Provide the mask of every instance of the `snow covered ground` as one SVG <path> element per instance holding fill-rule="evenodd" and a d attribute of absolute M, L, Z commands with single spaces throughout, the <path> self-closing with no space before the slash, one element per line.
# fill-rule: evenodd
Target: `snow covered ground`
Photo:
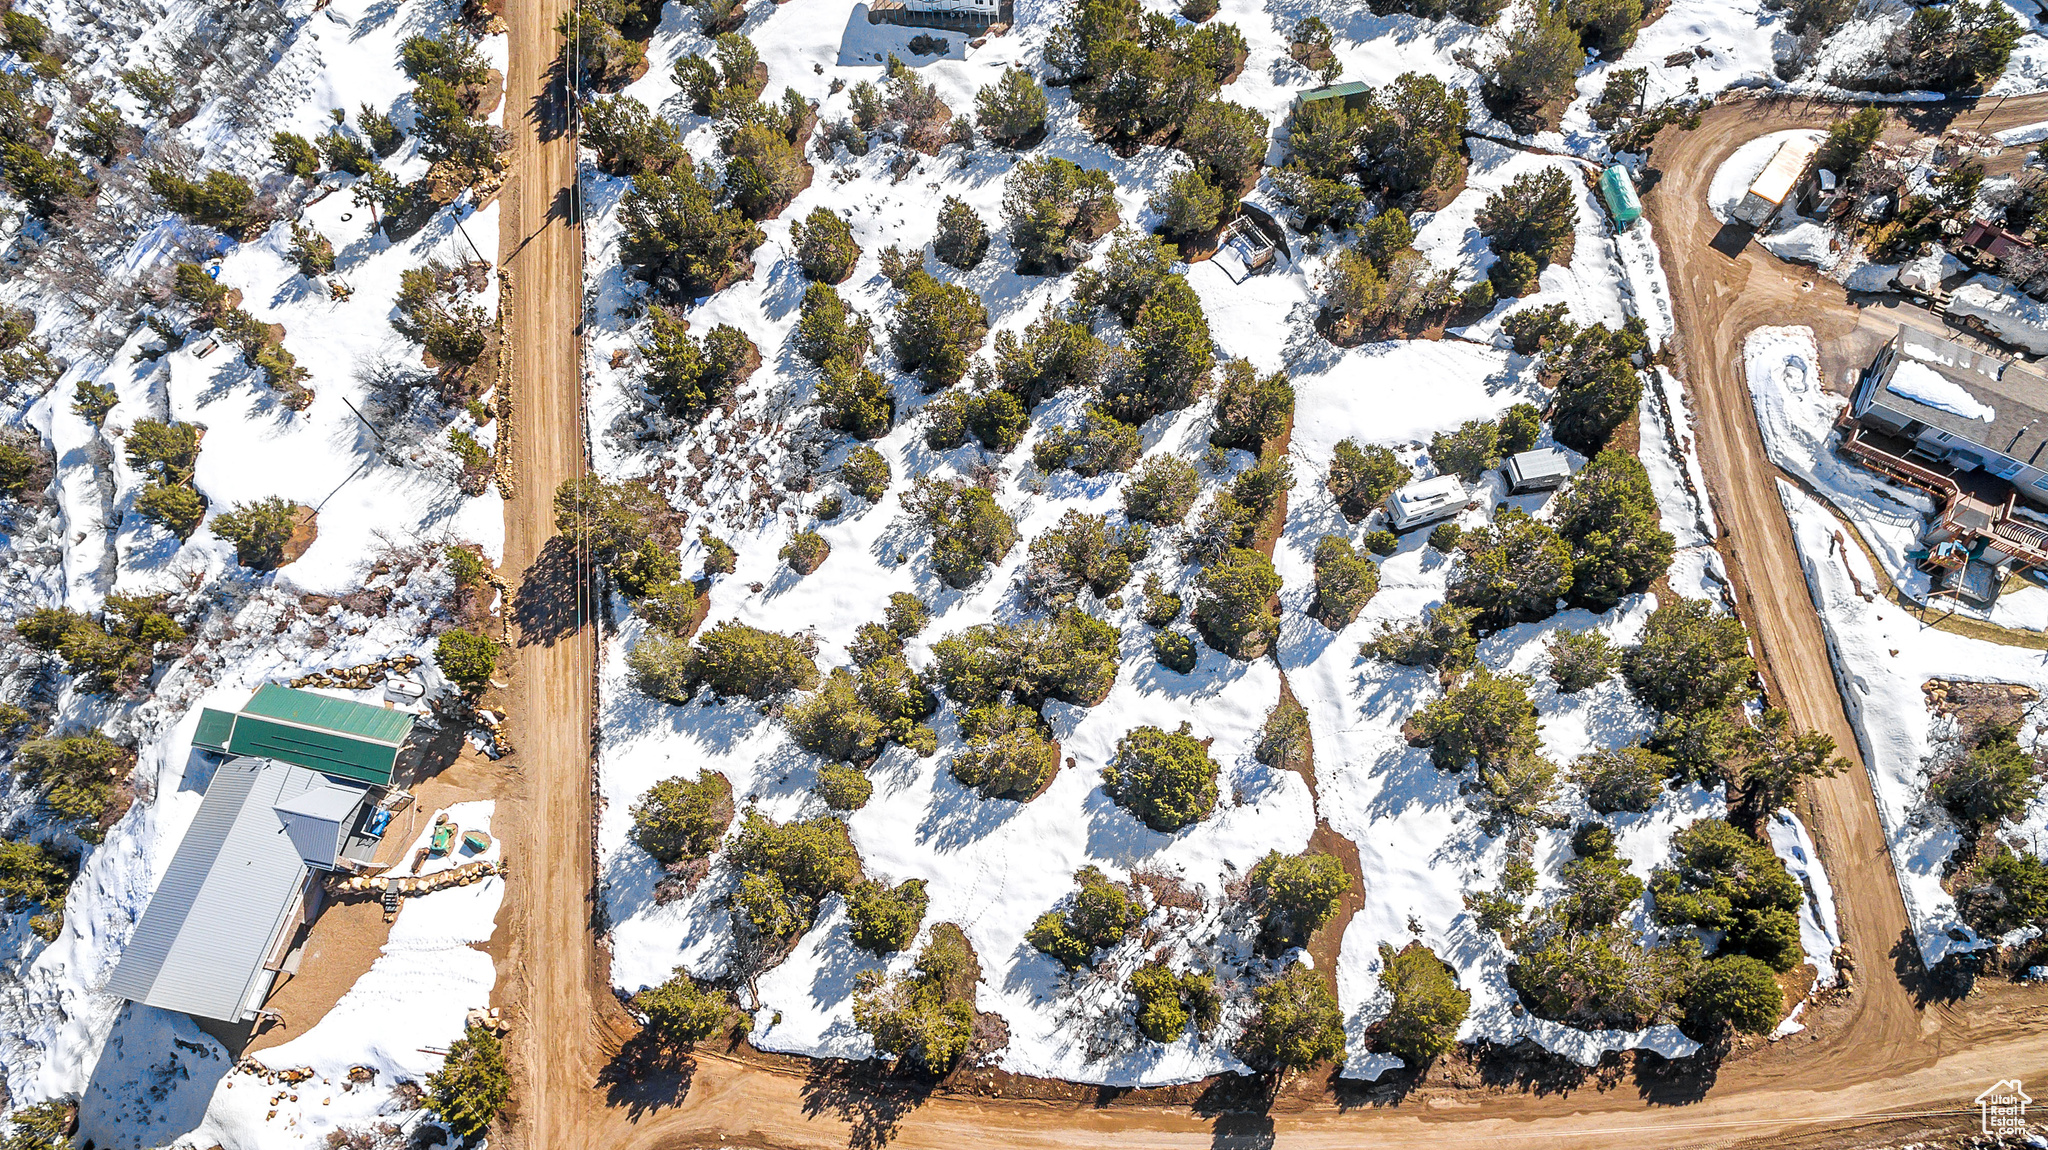
<path fill-rule="evenodd" d="M 201 334 L 140 357 L 163 340 L 143 325 L 99 350 L 88 341 L 99 318 L 21 275 L 0 283 L 0 298 L 32 307 L 66 372 L 46 397 L 7 418 L 38 430 L 57 457 L 54 524 L 63 549 L 40 602 L 8 602 L 9 617 L 47 602 L 92 612 L 109 593 L 167 594 L 196 610 L 194 653 L 166 666 L 140 699 L 110 699 L 64 690 L 52 719 L 59 730 L 101 727 L 137 745 L 136 804 L 86 855 L 57 939 L 44 947 L 10 924 L 0 1031 L 8 1094 L 17 1102 L 80 1095 L 83 1131 L 101 1146 L 157 1146 L 179 1137 L 238 1148 L 321 1145 L 338 1123 L 419 1118 L 391 1100 L 393 1084 L 425 1076 L 440 1060 L 419 1050 L 459 1038 L 463 1012 L 489 1000 L 493 964 L 470 944 L 488 939 L 502 886 L 494 879 L 407 906 L 379 963 L 326 1020 L 271 1056 L 320 1069 L 292 1103 L 271 1103 L 260 1081 L 230 1074 L 226 1052 L 185 1018 L 100 994 L 162 870 L 194 815 L 210 771 L 189 749 L 199 705 L 237 706 L 257 684 L 396 655 L 431 653 L 433 618 L 450 587 L 440 548 L 470 542 L 495 558 L 502 546 L 502 505 L 495 492 L 471 499 L 458 494 L 444 427 L 385 422 L 382 441 L 358 413 L 376 411 L 378 372 L 425 372 L 419 351 L 389 327 L 400 273 L 431 258 L 473 259 L 455 224 L 495 245 L 496 205 L 459 201 L 400 244 L 383 238 L 348 193 L 351 177 L 334 177 L 303 218 L 331 240 L 348 298 L 338 302 L 290 262 L 287 224 L 239 245 L 165 216 L 152 202 L 114 202 L 136 224 L 100 267 L 117 280 L 162 276 L 176 260 L 219 258 L 218 277 L 259 321 L 284 327 L 283 345 L 310 374 L 313 405 L 295 414 L 236 355 Z M 272 131 L 323 132 L 333 110 L 371 103 L 410 128 L 409 81 L 397 64 L 399 41 L 448 26 L 456 7 L 442 1 L 290 3 L 278 51 L 258 63 L 250 96 L 205 98 L 188 124 L 154 129 L 215 166 L 258 178 L 269 170 Z M 274 495 L 318 509 L 318 537 L 302 557 L 270 575 L 236 566 L 232 546 L 203 526 L 184 542 L 133 512 L 142 481 L 122 456 L 122 437 L 143 418 L 190 420 L 205 429 L 194 483 L 214 512 Z M 127 35 L 93 5 L 56 2 L 31 6 L 58 33 L 90 47 L 71 61 L 76 90 L 104 95 L 134 122 L 151 121 L 114 72 L 172 56 L 204 10 L 188 3 L 159 10 Z M 81 380 L 108 386 L 119 400 L 100 428 L 73 411 L 71 396 Z M 403 179 L 427 169 L 412 139 L 387 162 Z M 342 1076 L 357 1064 L 377 1072 L 371 1084 L 344 1085 Z M 498 287 L 492 276 L 474 302 L 493 308 Z M 504 36 L 481 45 L 502 69 Z M 352 593 L 389 604 L 366 612 Z M 488 445 L 491 431 L 455 417 Z"/>
<path fill-rule="evenodd" d="M 1187 678 L 1159 669 L 1136 617 L 1135 587 L 1153 572 L 1189 598 L 1193 571 L 1174 560 L 1169 539 L 1135 573 L 1123 607 L 1092 605 L 1125 632 L 1123 663 L 1111 697 L 1097 708 L 1047 707 L 1068 766 L 1043 795 L 1024 806 L 978 800 L 943 769 L 958 740 L 949 710 L 935 718 L 941 751 L 927 760 L 892 747 L 870 771 L 876 796 L 847 820 L 870 876 L 927 881 L 928 923 L 958 922 L 984 967 L 977 1005 L 1008 1022 L 1004 1069 L 1122 1086 L 1174 1082 L 1238 1068 L 1226 1045 L 1240 1019 L 1227 1014 L 1213 1042 L 1133 1043 L 1121 980 L 1142 956 L 1112 953 L 1110 978 L 1068 974 L 1022 941 L 1023 929 L 1069 890 L 1074 868 L 1092 862 L 1114 876 L 1163 869 L 1204 892 L 1206 910 L 1165 938 L 1174 961 L 1244 971 L 1249 956 L 1219 921 L 1222 890 L 1268 850 L 1300 851 L 1317 815 L 1300 778 L 1260 766 L 1249 753 L 1284 671 L 1312 720 L 1324 817 L 1361 848 L 1367 903 L 1344 937 L 1337 976 L 1350 1039 L 1347 1073 L 1370 1078 L 1395 1062 L 1366 1050 L 1363 1032 L 1380 1013 L 1376 943 L 1422 939 L 1450 961 L 1476 997 L 1463 1037 L 1509 1041 L 1522 1034 L 1585 1062 L 1630 1045 L 1683 1055 L 1694 1046 L 1673 1028 L 1591 1034 L 1517 1014 L 1501 945 L 1466 916 L 1462 892 L 1495 884 L 1504 856 L 1447 777 L 1399 737 L 1399 723 L 1440 689 L 1427 673 L 1358 660 L 1357 645 L 1383 620 L 1408 619 L 1442 598 L 1449 563 L 1414 537 L 1383 564 L 1381 592 L 1354 625 L 1337 634 L 1303 618 L 1314 541 L 1332 530 L 1356 538 L 1318 484 L 1339 438 L 1386 444 L 1425 469 L 1430 435 L 1541 396 L 1526 359 L 1478 342 L 1390 343 L 1338 350 L 1314 334 L 1315 282 L 1324 257 L 1293 236 L 1294 263 L 1239 285 L 1206 262 L 1187 269 L 1222 353 L 1289 372 L 1299 395 L 1291 456 L 1299 481 L 1275 561 L 1287 586 L 1278 662 L 1239 664 L 1208 650 Z M 740 569 L 715 580 L 710 618 L 814 635 L 821 667 L 845 664 L 844 646 L 895 590 L 916 590 L 936 615 L 908 656 L 922 666 L 932 638 L 1024 612 L 1012 586 L 1025 546 L 967 593 L 940 587 L 898 499 L 909 478 L 996 464 L 997 494 L 1027 539 L 1067 511 L 1117 508 L 1117 478 L 1041 477 L 1019 463 L 1049 426 L 1072 424 L 1086 397 L 1065 395 L 1040 408 L 1022 448 L 1005 459 L 923 446 L 914 380 L 896 380 L 897 428 L 873 444 L 891 463 L 897 483 L 878 505 L 817 525 L 801 512 L 816 496 L 772 499 L 771 483 L 814 441 L 826 474 L 847 448 L 804 411 L 816 373 L 787 346 L 804 283 L 789 254 L 788 224 L 822 204 L 845 212 L 864 256 L 840 295 L 879 321 L 894 296 L 873 261 L 883 245 L 923 246 L 940 201 L 956 195 L 994 222 L 1010 156 L 950 147 L 896 182 L 885 150 L 820 164 L 811 187 L 765 226 L 754 275 L 691 309 L 693 330 L 732 323 L 763 348 L 765 367 L 744 387 L 739 417 L 711 416 L 694 436 L 661 432 L 632 382 L 642 288 L 619 272 L 617 204 L 627 185 L 586 168 L 592 429 L 599 473 L 620 478 L 668 467 L 702 478 L 702 505 L 676 504 L 738 547 Z M 820 763 L 751 705 L 654 704 L 627 686 L 624 659 L 641 626 L 628 618 L 603 667 L 602 854 L 618 987 L 630 993 L 683 969 L 710 976 L 730 961 L 722 870 L 685 897 L 656 904 L 657 866 L 629 840 L 630 805 L 659 778 L 719 770 L 742 802 L 777 820 L 823 813 L 810 789 Z M 770 1049 L 854 1057 L 872 1050 L 849 1016 L 853 980 L 862 970 L 907 968 L 914 948 L 882 962 L 852 947 L 836 897 L 788 958 L 761 978 L 754 1041 Z M 1225 798 L 1215 817 L 1172 837 L 1148 832 L 1110 804 L 1098 787 L 1101 765 L 1125 729 L 1185 721 L 1212 739 Z M 1512 307 L 1564 302 L 1580 323 L 1644 318 L 1653 342 L 1670 337 L 1669 295 L 1646 224 L 1617 240 L 1588 190 L 1570 263 L 1545 270 L 1539 294 Z M 790 84 L 830 120 L 846 112 L 831 83 L 864 79 L 909 30 L 861 27 L 861 54 L 840 52 L 841 5 L 756 11 L 745 28 L 768 63 L 770 92 Z M 1667 403 L 1678 407 L 1678 428 L 1652 434 L 1642 452 L 1682 552 L 1671 579 L 1686 594 L 1724 598 L 1689 427 L 1675 380 L 1645 405 L 1645 427 L 1662 428 Z M 1468 283 L 1494 258 L 1472 221 L 1485 197 L 1520 173 L 1559 166 L 1583 189 L 1581 162 L 1473 141 L 1469 184 L 1443 211 L 1416 216 L 1419 247 Z M 1455 25 L 1327 13 L 1350 75 L 1380 83 L 1411 67 L 1470 80 L 1445 58 L 1470 38 Z M 1539 676 L 1546 750 L 1558 759 L 1640 738 L 1651 722 L 1617 683 L 1561 698 Z M 1088 140 L 1064 90 L 1052 89 L 1051 135 L 1038 150 L 1111 173 L 1126 221 L 1146 222 L 1145 190 L 1179 161 L 1151 147 L 1126 160 Z M 999 233 L 985 263 L 966 274 L 932 263 L 928 271 L 980 293 L 998 330 L 1017 330 L 1072 292 L 1072 278 L 1019 277 Z M 1007 63 L 1033 57 L 1058 11 L 1020 7 L 1018 29 L 956 59 L 912 61 L 956 112 Z M 1273 16 L 1240 2 L 1223 6 L 1251 42 L 1251 62 L 1222 95 L 1280 118 L 1307 76 L 1286 59 Z M 709 124 L 677 99 L 667 62 L 708 42 L 672 9 L 650 48 L 650 72 L 627 92 L 679 122 L 692 152 L 713 148 Z M 1669 793 L 1651 813 L 1608 819 L 1638 875 L 1664 861 L 1673 828 L 1723 809 L 1717 796 L 1695 788 Z M 1530 671 L 1552 629 L 1596 626 L 1626 641 L 1656 603 L 1641 596 L 1599 619 L 1578 611 L 1490 638 L 1480 652 L 1488 666 Z M 1145 451 L 1200 456 L 1213 416 L 1204 405 L 1145 425 Z M 833 550 L 819 573 L 799 580 L 775 556 L 798 524 L 819 530 Z M 1550 892 L 1569 844 L 1546 832 L 1536 854 Z M 1483 523 L 1505 494 L 1496 477 L 1466 520 Z M 1491 342 L 1507 306 L 1461 333 Z M 727 456 L 700 467 L 686 461 L 693 443 Z M 1346 36 L 1379 36 L 1355 61 Z M 1218 484 L 1251 462 L 1234 451 Z M 702 557 L 686 543 L 686 571 Z"/>

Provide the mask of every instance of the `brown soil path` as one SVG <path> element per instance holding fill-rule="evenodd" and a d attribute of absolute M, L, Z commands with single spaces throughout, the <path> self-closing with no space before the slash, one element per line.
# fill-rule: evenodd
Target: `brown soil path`
<path fill-rule="evenodd" d="M 580 386 L 581 233 L 572 223 L 575 148 L 569 133 L 555 30 L 568 0 L 521 0 L 507 9 L 510 37 L 507 124 L 513 135 L 501 215 L 500 262 L 506 284 L 505 335 L 508 344 L 513 488 L 506 504 L 506 553 L 502 567 L 514 580 L 509 716 L 515 752 L 510 761 L 525 778 L 524 794 L 507 811 L 509 946 L 500 970 L 504 997 L 519 1025 L 514 1034 L 516 1141 L 537 1150 L 599 1145 L 586 1134 L 596 1069 L 613 1045 L 608 1027 L 623 1017 L 610 994 L 594 935 L 591 738 L 594 667 L 592 634 L 573 559 L 554 539 L 553 493 L 586 468 Z"/>
<path fill-rule="evenodd" d="M 510 807 L 512 942 L 500 971 L 517 1020 L 518 1111 L 508 1124 L 512 1143 L 535 1149 L 697 1147 L 709 1145 L 906 1147 L 1239 1146 L 1475 1145 L 1700 1146 L 1823 1144 L 1971 1129 L 1970 1099 L 1995 1077 L 2048 1075 L 2048 1010 L 2008 988 L 1993 987 L 1963 1010 L 1917 1006 L 1888 966 L 1906 921 L 1862 771 L 1817 788 L 1813 818 L 1865 978 L 1844 1023 L 1726 1065 L 1716 1081 L 1673 1092 L 1654 1080 L 1606 1090 L 1424 1084 L 1398 1105 L 1333 1106 L 1315 1082 L 1282 1095 L 1269 1113 L 1241 1114 L 1101 1096 L 1093 1103 L 1043 1103 L 940 1093 L 920 1098 L 853 1088 L 798 1061 L 699 1053 L 681 1077 L 617 1097 L 600 1084 L 601 1069 L 630 1025 L 612 997 L 594 935 L 590 735 L 594 657 L 571 566 L 549 551 L 554 487 L 584 469 L 576 335 L 580 306 L 580 238 L 566 222 L 574 154 L 563 136 L 553 29 L 566 0 L 524 0 L 510 12 L 513 145 L 500 257 L 507 270 L 516 490 L 507 507 L 507 568 L 524 576 L 515 602 L 520 634 L 511 665 L 513 731 L 529 794 Z M 1776 128 L 1828 122 L 1836 111 L 1732 102 L 1712 111 L 1697 132 L 1664 139 L 1664 183 L 1644 198 L 1658 226 L 1680 316 L 1679 360 L 1700 406 L 1702 451 L 1728 536 L 1722 541 L 1773 690 L 1802 718 L 1855 749 L 1739 373 L 1741 335 L 1758 323 L 1812 322 L 1825 344 L 1857 323 L 1839 288 L 1800 289 L 1801 274 L 1757 253 L 1719 253 L 1703 196 L 1715 166 L 1743 140 Z M 2048 118 L 2048 98 L 2010 101 L 1990 128 Z M 1916 964 L 1905 954 L 1898 973 L 1911 980 Z"/>

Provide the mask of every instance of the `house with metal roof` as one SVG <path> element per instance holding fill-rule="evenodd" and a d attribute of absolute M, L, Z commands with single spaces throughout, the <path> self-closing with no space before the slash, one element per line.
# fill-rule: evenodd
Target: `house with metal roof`
<path fill-rule="evenodd" d="M 167 867 L 108 984 L 107 990 L 135 1002 L 234 1023 L 255 1018 L 285 962 L 286 952 L 299 925 L 309 919 L 313 871 L 365 864 L 373 857 L 379 839 L 364 830 L 374 807 L 371 788 L 288 763 L 239 755 L 222 764 L 210 780 L 196 816 Z"/>
<path fill-rule="evenodd" d="M 1941 570 L 1939 589 L 1988 603 L 2006 574 L 2016 568 L 2048 569 L 2048 378 L 1951 341 L 1902 326 L 1858 379 L 1843 419 L 1842 447 L 1851 457 L 1892 480 L 1935 496 L 1939 510 L 1922 539 L 1928 549 L 1914 555 L 1928 568 Z"/>
<path fill-rule="evenodd" d="M 264 684 L 238 712 L 203 709 L 194 739 L 194 746 L 219 753 L 269 758 L 357 782 L 380 786 L 391 783 L 398 754 L 413 726 L 413 714 L 273 684 Z"/>

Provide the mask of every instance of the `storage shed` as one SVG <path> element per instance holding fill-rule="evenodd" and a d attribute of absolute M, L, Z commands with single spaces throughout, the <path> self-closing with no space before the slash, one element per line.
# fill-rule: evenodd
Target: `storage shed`
<path fill-rule="evenodd" d="M 1456 515 L 1470 504 L 1470 493 L 1456 476 L 1446 475 L 1408 484 L 1388 497 L 1385 506 L 1394 530 L 1403 531 Z"/>
<path fill-rule="evenodd" d="M 373 785 L 388 785 L 392 780 L 397 756 L 413 726 L 413 714 L 272 684 L 264 684 L 238 712 L 203 709 L 193 740 L 196 747 L 219 753 L 270 758 L 345 779 Z"/>
<path fill-rule="evenodd" d="M 1762 169 L 1732 213 L 1735 219 L 1759 229 L 1768 224 L 1793 196 L 1821 144 L 1818 137 L 1801 137 L 1785 140 Z"/>
<path fill-rule="evenodd" d="M 1292 106 L 1297 112 L 1305 105 L 1335 100 L 1340 101 L 1348 110 L 1362 111 L 1372 99 L 1372 87 L 1364 82 L 1347 82 L 1309 90 L 1296 96 Z"/>
<path fill-rule="evenodd" d="M 1509 485 L 1512 493 L 1555 489 L 1568 480 L 1571 474 L 1570 457 L 1562 450 L 1553 447 L 1535 449 L 1512 455 L 1501 470 Z"/>

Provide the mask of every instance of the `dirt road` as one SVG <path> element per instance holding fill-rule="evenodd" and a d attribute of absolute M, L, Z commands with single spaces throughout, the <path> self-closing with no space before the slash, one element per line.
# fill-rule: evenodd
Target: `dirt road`
<path fill-rule="evenodd" d="M 524 0 L 511 14 L 510 117 L 515 136 L 500 248 L 512 284 L 506 331 L 511 344 L 517 492 L 507 505 L 507 569 L 523 577 L 516 608 L 519 640 L 510 669 L 516 757 L 529 793 L 509 811 L 516 853 L 503 998 L 518 1018 L 518 1106 L 508 1140 L 532 1150 L 685 1148 L 709 1145 L 907 1147 L 1240 1146 L 1473 1145 L 1702 1146 L 1821 1144 L 1969 1130 L 1968 1100 L 1996 1077 L 2048 1075 L 2048 1009 L 1997 987 L 1964 1009 L 1916 1006 L 1905 913 L 1861 767 L 1816 789 L 1811 816 L 1838 893 L 1843 924 L 1864 976 L 1846 1022 L 1758 1053 L 1683 1091 L 1655 1081 L 1610 1082 L 1607 1089 L 1542 1089 L 1511 1083 L 1430 1084 L 1391 1106 L 1384 1099 L 1333 1107 L 1316 1088 L 1284 1095 L 1269 1114 L 1133 1104 L 1106 1092 L 1090 1105 L 861 1089 L 818 1067 L 773 1066 L 701 1052 L 686 1071 L 617 1095 L 599 1083 L 623 1026 L 593 940 L 589 727 L 593 657 L 570 562 L 551 549 L 553 490 L 584 467 L 575 330 L 580 310 L 580 238 L 565 220 L 574 156 L 562 135 L 553 29 L 565 0 Z M 1679 362 L 1699 405 L 1704 462 L 1728 537 L 1722 540 L 1773 691 L 1805 722 L 1833 733 L 1847 752 L 1855 747 L 1749 407 L 1740 358 L 1741 335 L 1758 323 L 1812 323 L 1827 349 L 1859 324 L 1841 291 L 1749 251 L 1720 252 L 1703 196 L 1715 166 L 1742 141 L 1775 128 L 1828 123 L 1835 110 L 1740 103 L 1714 109 L 1695 133 L 1667 137 L 1656 159 L 1665 179 L 1644 198 L 1659 233 L 1680 316 Z M 2009 102 L 1989 128 L 2048 118 L 2048 97 Z"/>
<path fill-rule="evenodd" d="M 522 0 L 507 9 L 510 32 L 507 125 L 514 134 L 501 217 L 500 259 L 510 290 L 504 333 L 511 352 L 513 494 L 506 502 L 505 570 L 514 578 L 514 645 L 509 676 L 513 762 L 526 781 L 522 800 L 514 804 L 507 905 L 512 942 L 499 972 L 519 1025 L 516 1133 L 523 1146 L 552 1149 L 594 1145 L 584 1134 L 595 1069 L 607 1046 L 607 1024 L 623 1016 L 607 990 L 592 931 L 591 746 L 593 655 L 574 559 L 555 539 L 552 495 L 564 480 L 584 473 L 585 453 L 579 381 L 578 328 L 581 316 L 581 234 L 569 220 L 575 161 L 558 67 L 556 27 L 567 0 Z"/>

